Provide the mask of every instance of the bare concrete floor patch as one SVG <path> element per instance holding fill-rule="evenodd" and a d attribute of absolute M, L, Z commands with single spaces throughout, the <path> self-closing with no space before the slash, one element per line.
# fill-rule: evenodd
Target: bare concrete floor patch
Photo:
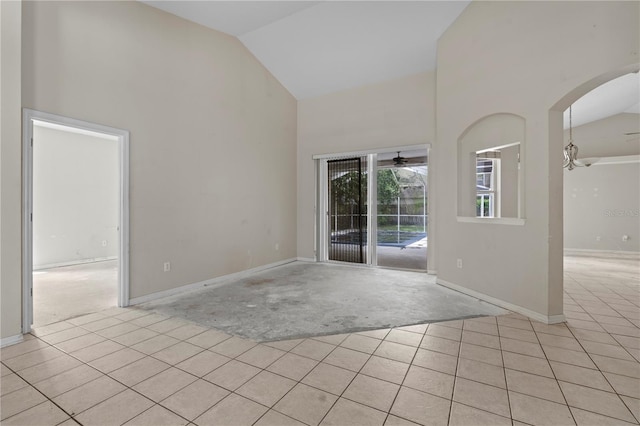
<path fill-rule="evenodd" d="M 501 308 L 435 284 L 435 277 L 424 273 L 347 266 L 332 264 L 295 262 L 221 285 L 142 304 L 139 308 L 170 316 L 179 317 L 233 334 L 259 341 L 269 341 L 394 327 L 486 315 L 501 315 L 509 312 Z"/>

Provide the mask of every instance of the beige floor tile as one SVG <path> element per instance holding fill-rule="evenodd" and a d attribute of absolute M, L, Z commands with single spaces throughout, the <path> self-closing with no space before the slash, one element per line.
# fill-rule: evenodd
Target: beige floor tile
<path fill-rule="evenodd" d="M 590 354 L 594 354 L 599 355 L 631 361 L 636 361 L 621 345 L 615 344 L 614 345 L 595 342 L 585 341 L 582 344 L 585 351 Z"/>
<path fill-rule="evenodd" d="M 360 372 L 360 373 L 383 380 L 398 384 L 402 383 L 409 368 L 409 364 L 375 356 L 372 356 L 367 362 Z"/>
<path fill-rule="evenodd" d="M 626 396 L 620 396 L 620 397 L 623 401 L 627 407 L 632 413 L 635 417 L 636 421 L 640 421 L 640 399 L 633 398 Z"/>
<path fill-rule="evenodd" d="M 463 320 L 453 320 L 449 321 L 438 322 L 434 325 L 441 326 L 462 330 L 463 326 Z"/>
<path fill-rule="evenodd" d="M 203 377 L 206 380 L 231 391 L 235 390 L 250 379 L 260 372 L 260 369 L 234 360 L 232 360 Z"/>
<path fill-rule="evenodd" d="M 460 403 L 506 417 L 510 417 L 509 402 L 506 390 L 476 382 L 457 377 L 454 390 L 453 400 Z"/>
<path fill-rule="evenodd" d="M 453 401 L 451 408 L 451 412 L 449 422 L 449 426 L 510 426 L 511 422 L 510 418 L 499 416 L 495 414 L 464 405 Z"/>
<path fill-rule="evenodd" d="M 370 354 L 374 352 L 381 342 L 377 339 L 357 334 L 352 334 L 347 337 L 340 345 L 342 347 Z"/>
<path fill-rule="evenodd" d="M 187 324 L 164 333 L 165 335 L 181 340 L 186 340 L 190 338 L 195 337 L 200 334 L 209 330 L 209 328 L 201 326 L 194 324 Z"/>
<path fill-rule="evenodd" d="M 46 401 L 46 398 L 34 388 L 30 386 L 28 386 L 7 394 L 0 397 L 0 420 L 4 421 L 5 419 L 23 412 Z"/>
<path fill-rule="evenodd" d="M 598 426 L 602 425 L 613 426 L 628 426 L 634 424 L 632 423 L 626 422 L 606 416 L 583 410 L 577 408 L 571 407 L 570 409 L 576 422 L 577 426 Z"/>
<path fill-rule="evenodd" d="M 257 426 L 304 426 L 304 423 L 298 421 L 290 417 L 284 415 L 274 410 L 270 410 L 262 416 L 254 425 Z"/>
<path fill-rule="evenodd" d="M 0 358 L 4 361 L 15 357 L 21 355 L 40 349 L 51 346 L 42 340 L 35 338 L 37 339 L 31 339 L 20 343 L 5 347 L 0 349 Z"/>
<path fill-rule="evenodd" d="M 185 426 L 190 422 L 180 417 L 174 413 L 159 405 L 154 405 L 154 406 L 128 421 L 125 425 L 130 426 Z"/>
<path fill-rule="evenodd" d="M 560 404 L 530 396 L 517 393 L 510 392 L 509 397 L 513 419 L 527 424 L 536 425 L 561 426 L 575 424 L 568 407 L 564 404 Z"/>
<path fill-rule="evenodd" d="M 481 362 L 462 358 L 460 358 L 458 364 L 456 375 L 463 378 L 506 389 L 506 384 L 504 368 Z"/>
<path fill-rule="evenodd" d="M 296 382 L 291 380 L 267 371 L 262 371 L 247 382 L 234 392 L 266 406 L 271 407 L 285 395 L 290 390 L 295 386 Z"/>
<path fill-rule="evenodd" d="M 438 337 L 425 335 L 420 345 L 420 348 L 443 353 L 454 356 L 457 356 L 459 352 L 460 343 L 456 341 Z"/>
<path fill-rule="evenodd" d="M 236 359 L 238 360 L 262 369 L 265 368 L 283 356 L 287 352 L 264 345 L 257 345 L 245 352 Z"/>
<path fill-rule="evenodd" d="M 599 332 L 587 330 L 580 329 L 576 329 L 572 331 L 576 337 L 580 342 L 585 341 L 589 341 L 610 344 L 617 344 L 616 340 L 608 333 L 604 332 Z"/>
<path fill-rule="evenodd" d="M 572 365 L 551 361 L 551 365 L 558 381 L 559 380 L 594 388 L 610 392 L 614 391 L 600 371 Z"/>
<path fill-rule="evenodd" d="M 150 355 L 154 354 L 164 349 L 179 343 L 179 340 L 165 335 L 158 335 L 131 346 L 131 348 L 140 352 Z"/>
<path fill-rule="evenodd" d="M 153 402 L 129 389 L 112 397 L 91 408 L 77 416 L 77 420 L 82 424 L 87 425 L 97 424 L 104 425 L 120 425 L 132 419 L 147 410 L 154 405 Z"/>
<path fill-rule="evenodd" d="M 615 335 L 610 335 L 616 342 L 623 346 L 627 348 L 631 348 L 640 349 L 640 339 L 632 337 L 626 336 L 617 335 L 613 334 Z"/>
<path fill-rule="evenodd" d="M 90 382 L 84 384 L 58 396 L 52 399 L 55 403 L 71 415 L 76 415 L 113 396 L 125 390 L 125 386 L 106 376 L 102 376 Z"/>
<path fill-rule="evenodd" d="M 598 355 L 591 355 L 591 357 L 601 371 L 605 372 L 609 372 L 636 378 L 636 379 L 640 379 L 640 363 L 633 361 L 622 360 Z"/>
<path fill-rule="evenodd" d="M 299 381 L 313 369 L 318 363 L 317 361 L 294 354 L 290 353 L 287 353 L 268 367 L 267 370 L 293 380 Z"/>
<path fill-rule="evenodd" d="M 42 403 L 2 421 L 3 426 L 22 426 L 26 425 L 49 426 L 57 425 L 70 418 L 67 414 L 50 401 L 48 400 Z"/>
<path fill-rule="evenodd" d="M 550 346 L 562 348 L 577 351 L 581 351 L 582 347 L 576 339 L 572 337 L 558 336 L 542 333 L 537 333 L 538 338 L 541 344 L 546 346 Z"/>
<path fill-rule="evenodd" d="M 199 417 L 194 422 L 198 426 L 218 425 L 248 426 L 255 423 L 268 409 L 268 408 L 236 394 L 231 394 Z"/>
<path fill-rule="evenodd" d="M 626 421 L 634 422 L 635 420 L 633 416 L 619 398 L 616 394 L 606 392 L 565 382 L 559 382 L 565 397 L 569 406 L 579 408 Z"/>
<path fill-rule="evenodd" d="M 74 357 L 86 363 L 118 351 L 125 348 L 124 346 L 110 340 L 106 340 L 96 344 L 70 353 Z"/>
<path fill-rule="evenodd" d="M 454 356 L 428 350 L 418 349 L 413 362 L 414 365 L 438 371 L 449 374 L 455 374 L 458 358 Z"/>
<path fill-rule="evenodd" d="M 415 366 L 411 366 L 403 383 L 404 386 L 445 398 L 451 399 L 452 395 L 455 378 L 454 376 L 436 371 Z"/>
<path fill-rule="evenodd" d="M 617 394 L 629 396 L 635 398 L 640 399 L 640 381 L 636 378 L 605 372 L 604 375 Z M 611 390 L 610 389 L 602 389 L 605 390 Z"/>
<path fill-rule="evenodd" d="M 129 308 L 128 307 L 127 312 L 121 314 L 113 316 L 123 321 L 130 321 L 150 314 L 150 312 L 141 310 L 136 308 Z"/>
<path fill-rule="evenodd" d="M 350 335 L 348 334 L 336 334 L 338 335 L 334 335 L 316 336 L 311 338 L 315 340 L 333 345 L 339 345 Z"/>
<path fill-rule="evenodd" d="M 188 322 L 184 320 L 177 318 L 170 318 L 165 320 L 148 325 L 146 328 L 155 332 L 160 333 L 164 333 L 168 332 L 177 328 L 188 324 Z"/>
<path fill-rule="evenodd" d="M 384 424 L 386 417 L 386 413 L 366 406 L 343 398 L 340 398 L 328 413 L 320 424 L 328 426 L 361 425 L 368 425 L 372 426 Z"/>
<path fill-rule="evenodd" d="M 337 400 L 337 396 L 328 393 L 299 383 L 283 398 L 274 406 L 274 410 L 307 424 L 313 426 L 318 425 L 323 418 Z"/>
<path fill-rule="evenodd" d="M 85 335 L 71 339 L 55 344 L 55 347 L 68 353 L 72 353 L 79 350 L 96 344 L 107 340 L 103 337 L 93 333 Z"/>
<path fill-rule="evenodd" d="M 154 331 L 144 328 L 138 328 L 140 329 L 111 338 L 116 342 L 126 346 L 132 346 L 157 336 L 160 335 Z"/>
<path fill-rule="evenodd" d="M 392 415 L 388 415 L 388 416 L 384 424 L 386 426 L 414 426 L 418 424 L 402 418 Z"/>
<path fill-rule="evenodd" d="M 76 326 L 66 321 L 59 322 L 43 326 L 36 327 L 31 329 L 31 334 L 39 337 L 76 327 Z"/>
<path fill-rule="evenodd" d="M 520 340 L 505 338 L 501 337 L 500 339 L 502 352 L 503 351 L 511 352 L 515 353 L 542 358 L 545 358 L 545 355 L 540 344 L 537 343 L 527 342 Z"/>
<path fill-rule="evenodd" d="M 96 359 L 88 363 L 88 364 L 104 373 L 108 373 L 134 362 L 145 357 L 145 355 L 130 348 L 125 348 L 118 351 Z"/>
<path fill-rule="evenodd" d="M 387 341 L 383 341 L 379 346 L 374 353 L 374 355 L 406 363 L 410 363 L 416 353 L 417 349 L 416 347 L 404 345 Z"/>
<path fill-rule="evenodd" d="M 203 377 L 219 367 L 230 361 L 231 359 L 222 355 L 205 350 L 196 355 L 177 364 L 174 366 L 198 377 Z"/>
<path fill-rule="evenodd" d="M 517 392 L 559 403 L 566 403 L 556 380 L 514 370 L 505 369 L 508 390 L 513 392 Z"/>
<path fill-rule="evenodd" d="M 595 369 L 596 367 L 589 356 L 584 352 L 573 351 L 555 347 L 545 346 L 544 349 L 546 356 L 550 361 L 554 361 Z"/>
<path fill-rule="evenodd" d="M 101 336 L 109 339 L 113 339 L 123 335 L 140 329 L 141 328 L 129 323 L 120 323 L 120 324 L 107 328 L 96 331 L 95 333 Z"/>
<path fill-rule="evenodd" d="M 409 420 L 422 425 L 443 425 L 447 424 L 451 404 L 450 400 L 435 396 L 402 386 L 393 404 L 390 414 Z"/>
<path fill-rule="evenodd" d="M 336 347 L 322 362 L 357 372 L 361 369 L 370 357 L 370 355 L 365 353 L 352 350 L 340 347 Z"/>
<path fill-rule="evenodd" d="M 445 338 L 452 340 L 459 341 L 461 340 L 462 330 L 458 328 L 454 328 L 450 326 L 447 326 L 439 324 L 430 324 L 425 334 L 427 335 Z"/>
<path fill-rule="evenodd" d="M 122 324 L 124 323 L 116 318 L 108 317 L 103 319 L 85 324 L 81 326 L 83 328 L 89 331 L 94 332 L 107 328 L 118 325 Z"/>
<path fill-rule="evenodd" d="M 310 339 L 307 339 L 301 343 L 291 350 L 292 353 L 320 361 L 326 357 L 336 346 L 322 342 Z"/>
<path fill-rule="evenodd" d="M 391 330 L 389 329 L 379 329 L 377 330 L 372 330 L 360 332 L 356 333 L 356 334 L 374 338 L 381 340 L 383 340 L 386 336 Z"/>
<path fill-rule="evenodd" d="M 186 340 L 187 342 L 203 348 L 208 349 L 232 337 L 232 336 L 216 330 L 208 330 Z"/>
<path fill-rule="evenodd" d="M 373 408 L 387 412 L 391 406 L 400 386 L 395 384 L 391 383 L 367 376 L 358 374 L 344 392 L 342 397 L 355 401 Z"/>
<path fill-rule="evenodd" d="M 161 405 L 175 413 L 189 420 L 193 420 L 212 407 L 227 396 L 229 392 L 222 388 L 203 380 L 197 380 L 162 401 Z"/>
<path fill-rule="evenodd" d="M 500 349 L 500 341 L 498 336 L 490 335 L 476 332 L 468 330 L 464 330 L 462 336 L 462 342 L 495 349 Z"/>
<path fill-rule="evenodd" d="M 463 342 L 461 346 L 460 357 L 490 364 L 502 367 L 503 366 L 502 355 L 500 351 L 495 349 L 488 348 L 476 345 L 468 344 Z"/>
<path fill-rule="evenodd" d="M 99 313 L 94 313 L 90 314 L 77 317 L 68 320 L 66 321 L 77 326 L 100 320 L 107 318 L 108 317 L 104 315 Z"/>
<path fill-rule="evenodd" d="M 163 315 L 157 314 L 149 314 L 151 315 L 146 315 L 132 320 L 128 323 L 141 327 L 147 327 L 151 325 L 168 319 L 168 317 Z"/>
<path fill-rule="evenodd" d="M 504 326 L 523 330 L 528 331 L 533 331 L 533 328 L 528 318 L 523 316 L 523 317 L 518 318 L 506 316 L 498 316 L 497 321 L 499 328 Z"/>
<path fill-rule="evenodd" d="M 470 320 L 465 320 L 463 323 L 463 331 L 469 331 L 497 336 L 498 336 L 498 326 L 494 323 L 488 323 L 480 321 Z"/>
<path fill-rule="evenodd" d="M 500 336 L 512 339 L 525 341 L 533 343 L 538 343 L 538 339 L 536 333 L 532 331 L 525 330 L 504 326 L 499 326 Z"/>
<path fill-rule="evenodd" d="M 429 324 L 415 324 L 417 325 L 412 325 L 399 327 L 395 328 L 399 330 L 407 331 L 424 335 L 427 329 Z"/>
<path fill-rule="evenodd" d="M 82 364 L 72 369 L 63 372 L 34 384 L 37 389 L 48 397 L 51 398 L 78 387 L 84 384 L 103 376 L 100 372 L 86 365 Z"/>
<path fill-rule="evenodd" d="M 555 335 L 562 336 L 571 337 L 573 336 L 571 332 L 565 324 L 555 324 L 551 325 L 543 324 L 538 322 L 532 321 L 532 325 L 535 331 L 538 332 Z"/>
<path fill-rule="evenodd" d="M 396 329 L 392 329 L 385 338 L 384 340 L 387 341 L 416 347 L 420 345 L 423 336 L 420 334 Z"/>
<path fill-rule="evenodd" d="M 3 358 L 3 363 L 14 371 L 18 372 L 28 368 L 62 356 L 66 356 L 65 353 L 53 347 L 49 346 L 44 348 L 39 349 L 5 360 Z"/>
<path fill-rule="evenodd" d="M 10 374 L 13 374 L 13 371 L 11 370 L 6 366 L 0 362 L 0 377 L 3 377 Z"/>
<path fill-rule="evenodd" d="M 174 365 L 179 363 L 203 351 L 203 348 L 184 342 L 180 342 L 176 344 L 168 347 L 152 354 L 153 357 L 167 363 L 167 364 Z"/>
<path fill-rule="evenodd" d="M 235 358 L 243 353 L 256 346 L 256 343 L 249 340 L 237 337 L 232 337 L 216 345 L 209 349 L 212 351 L 231 358 Z"/>
<path fill-rule="evenodd" d="M 301 382 L 303 383 L 336 395 L 340 395 L 355 377 L 356 373 L 351 371 L 323 363 L 319 363 Z"/>
<path fill-rule="evenodd" d="M 176 368 L 172 367 L 139 383 L 132 388 L 155 402 L 159 402 L 197 380 L 197 377 Z"/>
<path fill-rule="evenodd" d="M 262 343 L 264 344 L 271 347 L 285 351 L 289 351 L 304 341 L 304 339 L 293 339 L 291 340 L 269 342 Z"/>
<path fill-rule="evenodd" d="M 1 396 L 28 386 L 28 383 L 26 382 L 16 374 L 13 373 L 2 377 L 2 380 L 0 380 L 0 396 Z"/>
<path fill-rule="evenodd" d="M 126 385 L 130 387 L 135 385 L 171 367 L 167 364 L 151 357 L 145 357 L 109 373 L 110 376 Z"/>

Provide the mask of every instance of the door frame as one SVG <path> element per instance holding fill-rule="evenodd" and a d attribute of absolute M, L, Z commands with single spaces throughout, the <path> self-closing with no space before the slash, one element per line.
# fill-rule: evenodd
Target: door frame
<path fill-rule="evenodd" d="M 427 149 L 427 164 L 429 164 L 431 143 L 423 144 L 354 151 L 341 153 L 321 154 L 312 156 L 315 166 L 316 178 L 315 187 L 316 195 L 314 213 L 315 211 L 315 261 L 320 262 L 335 262 L 328 259 L 328 226 L 326 218 L 328 207 L 327 203 L 328 197 L 328 189 L 326 184 L 327 176 L 327 164 L 328 160 L 354 157 L 367 157 L 368 188 L 367 193 L 368 208 L 367 213 L 367 261 L 362 264 L 348 264 L 354 266 L 377 267 L 377 221 L 372 219 L 377 217 L 377 191 L 370 189 L 377 188 L 377 154 L 392 153 L 399 151 L 406 151 Z M 428 183 L 431 176 L 431 167 L 427 167 Z M 431 221 L 429 221 L 426 232 L 430 233 Z M 334 261 L 342 264 L 346 263 Z"/>
<path fill-rule="evenodd" d="M 118 144 L 119 180 L 119 235 L 118 280 L 118 307 L 124 307 L 129 305 L 129 160 L 129 132 L 124 130 L 30 109 L 24 108 L 23 113 L 23 214 L 22 229 L 23 233 L 22 274 L 23 303 L 22 310 L 22 330 L 24 334 L 30 332 L 33 321 L 33 224 L 32 220 L 33 208 L 33 131 L 34 121 L 37 121 L 74 128 L 82 132 L 99 133 L 115 137 Z"/>

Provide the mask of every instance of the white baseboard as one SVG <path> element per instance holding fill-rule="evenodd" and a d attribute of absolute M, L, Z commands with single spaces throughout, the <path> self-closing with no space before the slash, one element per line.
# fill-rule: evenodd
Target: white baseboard
<path fill-rule="evenodd" d="M 24 340 L 22 334 L 17 334 L 19 335 L 16 335 L 0 339 L 0 348 L 20 343 Z"/>
<path fill-rule="evenodd" d="M 34 265 L 33 270 L 35 271 L 55 268 L 60 267 L 70 266 L 83 264 L 100 262 L 105 261 L 117 260 L 118 259 L 117 255 L 112 257 L 106 257 L 86 259 L 82 259 L 64 262 L 56 263 L 41 265 Z"/>
<path fill-rule="evenodd" d="M 317 261 L 313 258 L 299 257 L 296 258 L 297 261 L 306 262 L 311 262 L 315 263 Z"/>
<path fill-rule="evenodd" d="M 601 257 L 605 257 L 620 256 L 634 258 L 640 256 L 640 252 L 636 251 L 605 250 L 593 249 L 586 249 L 568 248 L 564 248 L 564 255 L 569 256 L 580 256 Z"/>
<path fill-rule="evenodd" d="M 427 274 L 432 275 L 437 275 L 437 270 L 433 270 L 429 269 L 427 270 Z"/>
<path fill-rule="evenodd" d="M 291 258 L 282 261 L 260 266 L 246 270 L 210 279 L 195 283 L 189 284 L 175 288 L 146 295 L 134 298 L 129 300 L 129 306 L 140 304 L 159 299 L 207 287 L 209 287 L 222 284 L 229 280 L 236 279 L 242 279 L 252 274 L 294 262 L 298 259 L 294 258 Z"/>
<path fill-rule="evenodd" d="M 477 298 L 484 301 L 521 314 L 540 322 L 547 324 L 553 324 L 565 322 L 565 318 L 564 315 L 557 315 L 547 316 L 517 305 L 489 296 L 484 294 L 438 278 L 437 277 L 436 283 L 443 286 Z"/>

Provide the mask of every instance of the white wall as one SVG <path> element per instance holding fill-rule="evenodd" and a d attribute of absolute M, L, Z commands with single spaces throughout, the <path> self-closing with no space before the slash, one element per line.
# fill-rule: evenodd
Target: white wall
<path fill-rule="evenodd" d="M 564 170 L 564 244 L 567 249 L 591 250 L 640 251 L 640 164 L 605 164 L 601 165 L 597 163 L 588 168 L 582 167 L 570 171 Z M 630 239 L 623 241 L 623 235 L 627 235 Z"/>
<path fill-rule="evenodd" d="M 20 1 L 0 1 L 0 187 L 0 338 L 7 339 L 21 334 L 21 66 L 21 9 L 22 5 Z"/>
<path fill-rule="evenodd" d="M 119 185 L 118 141 L 114 140 L 38 126 L 34 126 L 33 159 L 33 266 L 37 269 L 59 265 L 118 258 Z"/>
<path fill-rule="evenodd" d="M 236 38 L 187 21 L 138 2 L 24 2 L 23 7 L 23 51 L 22 90 L 24 107 L 130 131 L 130 293 L 133 298 L 296 257 L 296 101 Z M 171 261 L 171 271 L 164 273 L 162 264 Z"/>
<path fill-rule="evenodd" d="M 436 202 L 437 224 L 435 231 L 438 278 L 441 283 L 447 283 L 509 303 L 541 319 L 554 321 L 561 319 L 562 309 L 562 111 L 578 98 L 598 84 L 638 67 L 640 5 L 636 2 L 498 2 L 482 1 L 471 3 L 441 38 L 438 45 L 437 100 L 437 144 L 432 156 L 437 183 Z M 511 113 L 523 117 L 526 122 L 524 147 L 524 226 L 481 223 L 460 223 L 456 217 L 456 142 L 468 126 L 482 118 L 495 113 Z M 456 259 L 463 259 L 463 269 L 456 268 Z"/>
<path fill-rule="evenodd" d="M 314 208 L 315 180 L 313 155 L 432 143 L 435 137 L 435 73 L 429 72 L 323 96 L 298 102 L 298 151 L 297 155 L 298 171 L 298 256 L 305 258 L 314 258 Z"/>

